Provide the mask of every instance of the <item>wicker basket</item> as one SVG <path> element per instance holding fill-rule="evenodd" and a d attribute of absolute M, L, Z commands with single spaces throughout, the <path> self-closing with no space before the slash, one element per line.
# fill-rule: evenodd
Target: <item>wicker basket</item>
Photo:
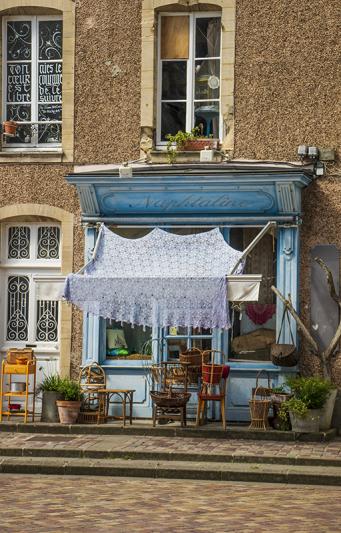
<path fill-rule="evenodd" d="M 166 392 L 154 391 L 150 391 L 150 395 L 154 403 L 159 407 L 170 408 L 181 407 L 185 405 L 189 400 L 192 394 L 189 393 L 168 391 Z"/>
<path fill-rule="evenodd" d="M 179 362 L 182 363 L 189 364 L 193 367 L 201 367 L 202 361 L 202 352 L 200 349 L 196 348 L 192 348 L 180 353 L 179 358 Z"/>
<path fill-rule="evenodd" d="M 268 421 L 269 411 L 271 403 L 271 399 L 269 398 L 271 394 L 270 379 L 269 375 L 267 374 L 268 383 L 268 387 L 259 386 L 259 377 L 263 371 L 262 369 L 257 375 L 256 380 L 256 387 L 252 391 L 252 398 L 249 402 L 250 411 L 251 419 L 251 423 L 248 429 L 257 429 L 268 430 L 270 426 Z"/>
<path fill-rule="evenodd" d="M 29 361 L 33 361 L 33 352 L 32 348 L 26 348 L 20 349 L 12 348 L 7 351 L 7 355 L 6 357 L 7 363 L 12 364 L 26 364 L 28 360 Z"/>

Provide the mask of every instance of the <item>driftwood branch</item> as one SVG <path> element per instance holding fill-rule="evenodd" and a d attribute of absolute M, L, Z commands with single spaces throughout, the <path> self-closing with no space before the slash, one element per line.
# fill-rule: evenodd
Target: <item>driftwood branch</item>
<path fill-rule="evenodd" d="M 331 298 L 341 307 L 341 302 L 340 298 L 337 294 L 336 292 L 335 285 L 332 273 L 325 263 L 321 258 L 317 257 L 313 258 L 319 265 L 323 270 L 326 276 L 327 281 Z"/>
<path fill-rule="evenodd" d="M 271 289 L 282 302 L 288 310 L 292 316 L 296 323 L 298 328 L 303 336 L 309 344 L 313 350 L 315 354 L 318 354 L 319 350 L 318 346 L 316 342 L 311 335 L 306 327 L 301 320 L 294 308 L 290 300 L 291 299 L 286 299 L 276 287 L 272 286 Z"/>

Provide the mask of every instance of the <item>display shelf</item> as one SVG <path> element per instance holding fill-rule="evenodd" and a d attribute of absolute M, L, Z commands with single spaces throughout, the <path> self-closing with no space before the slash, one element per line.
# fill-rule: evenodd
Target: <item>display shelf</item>
<path fill-rule="evenodd" d="M 23 364 L 15 364 L 11 362 L 9 364 L 5 359 L 2 363 L 2 368 L 0 384 L 0 423 L 4 415 L 8 419 L 13 416 L 19 416 L 24 417 L 24 422 L 27 423 L 29 416 L 34 421 L 35 408 L 36 380 L 36 361 L 33 355 Z M 11 391 L 11 383 L 19 382 L 11 377 L 19 375 L 26 379 L 21 379 L 20 383 L 25 383 L 25 391 Z M 20 412 L 10 409 L 11 404 L 10 400 L 13 396 L 21 399 L 22 405 Z"/>

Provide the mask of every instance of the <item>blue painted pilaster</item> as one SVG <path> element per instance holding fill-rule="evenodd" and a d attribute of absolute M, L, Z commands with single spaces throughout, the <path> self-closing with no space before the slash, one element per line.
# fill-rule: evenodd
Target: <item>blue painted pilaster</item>
<path fill-rule="evenodd" d="M 99 349 L 100 345 L 99 341 L 100 335 L 100 318 L 86 313 L 84 313 L 83 320 L 83 346 L 82 355 L 83 365 L 90 361 L 95 361 L 99 362 Z M 94 227 L 85 227 L 85 236 L 84 259 L 86 264 L 91 258 L 97 238 L 97 229 Z"/>
<path fill-rule="evenodd" d="M 299 229 L 296 227 L 283 227 L 278 230 L 277 255 L 277 287 L 282 294 L 287 298 L 290 293 L 293 306 L 298 311 L 298 291 L 299 269 Z M 280 341 L 278 342 L 285 343 L 292 343 L 287 318 L 285 320 Z M 277 335 L 278 337 L 283 311 L 284 305 L 277 299 Z M 297 343 L 297 330 L 295 321 L 289 315 L 291 328 L 295 342 Z"/>

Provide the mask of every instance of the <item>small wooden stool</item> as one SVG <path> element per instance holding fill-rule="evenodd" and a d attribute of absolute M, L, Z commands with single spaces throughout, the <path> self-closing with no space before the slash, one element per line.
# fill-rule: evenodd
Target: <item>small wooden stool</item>
<path fill-rule="evenodd" d="M 133 397 L 135 390 L 131 389 L 99 389 L 98 391 L 100 404 L 99 411 L 99 422 L 106 422 L 111 419 L 116 419 L 123 420 L 123 427 L 126 423 L 126 417 L 132 425 L 133 403 Z M 109 416 L 109 410 L 110 404 L 115 404 L 117 403 L 121 403 L 122 407 L 122 416 L 119 417 L 115 416 Z M 115 402 L 111 401 L 113 396 L 118 396 L 121 400 L 121 402 Z M 129 413 L 127 417 L 126 409 L 127 403 L 129 406 Z"/>

